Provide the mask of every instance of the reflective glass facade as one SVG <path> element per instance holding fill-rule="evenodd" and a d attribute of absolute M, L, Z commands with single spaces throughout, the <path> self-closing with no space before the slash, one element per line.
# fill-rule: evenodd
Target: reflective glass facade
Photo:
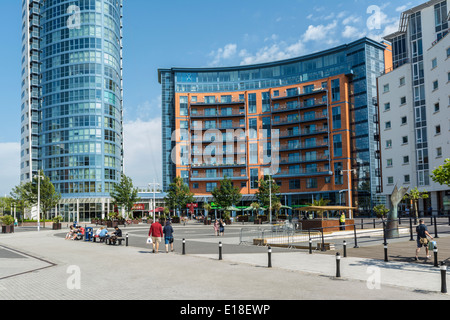
<path fill-rule="evenodd" d="M 97 198 L 108 197 L 114 183 L 119 182 L 123 166 L 122 79 L 122 0 L 51 0 L 41 1 L 23 0 L 23 31 L 24 43 L 23 54 L 22 155 L 32 154 L 31 160 L 23 157 L 21 163 L 21 181 L 26 181 L 41 168 L 65 199 L 83 197 Z"/>

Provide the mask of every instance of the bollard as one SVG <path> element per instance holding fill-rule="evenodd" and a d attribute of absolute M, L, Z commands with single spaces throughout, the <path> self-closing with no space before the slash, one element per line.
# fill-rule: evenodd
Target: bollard
<path fill-rule="evenodd" d="M 128 240 L 129 236 L 127 232 L 126 237 L 126 247 L 128 247 Z"/>
<path fill-rule="evenodd" d="M 434 250 L 433 248 L 434 254 L 434 267 L 439 267 L 438 258 L 438 251 L 437 246 L 434 246 Z"/>
<path fill-rule="evenodd" d="M 359 247 L 357 243 L 357 236 L 356 223 L 354 226 L 354 241 L 355 243 L 354 248 L 359 248 Z"/>
<path fill-rule="evenodd" d="M 309 239 L 309 254 L 312 254 L 312 239 Z"/>
<path fill-rule="evenodd" d="M 341 258 L 340 253 L 337 253 L 336 256 L 336 277 L 339 278 L 341 277 L 340 268 L 340 262 Z"/>
<path fill-rule="evenodd" d="M 344 258 L 347 257 L 347 244 L 345 240 L 343 244 Z"/>
<path fill-rule="evenodd" d="M 434 238 L 439 238 L 437 228 L 437 224 L 436 215 L 434 218 L 434 222 L 435 236 Z"/>
<path fill-rule="evenodd" d="M 272 259 L 271 257 L 272 253 L 272 249 L 269 245 L 268 250 L 268 268 L 272 268 Z"/>
<path fill-rule="evenodd" d="M 388 256 L 388 245 L 386 242 L 384 245 L 384 261 L 387 262 L 389 261 Z"/>
<path fill-rule="evenodd" d="M 412 218 L 410 216 L 410 241 L 414 241 L 413 232 Z"/>
<path fill-rule="evenodd" d="M 182 241 L 182 255 L 185 255 L 186 253 L 185 248 L 185 244 L 186 242 L 184 238 Z"/>
<path fill-rule="evenodd" d="M 222 260 L 222 242 L 219 242 L 219 260 Z"/>
<path fill-rule="evenodd" d="M 441 272 L 441 293 L 447 293 L 446 276 L 447 271 L 447 267 L 445 263 L 446 262 L 441 262 L 441 268 L 440 266 Z"/>

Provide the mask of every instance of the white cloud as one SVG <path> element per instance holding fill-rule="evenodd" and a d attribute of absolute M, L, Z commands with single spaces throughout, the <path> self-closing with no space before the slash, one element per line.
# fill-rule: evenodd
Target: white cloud
<path fill-rule="evenodd" d="M 248 51 L 244 49 L 240 51 L 239 56 L 242 58 L 241 65 L 245 65 L 256 64 L 275 61 L 283 60 L 299 56 L 304 53 L 304 44 L 300 39 L 299 41 L 289 45 L 284 42 L 278 42 L 260 49 L 254 54 L 249 53 Z"/>
<path fill-rule="evenodd" d="M 223 60 L 231 59 L 232 58 L 236 55 L 237 51 L 237 45 L 232 43 L 225 45 L 225 47 L 224 48 L 220 48 L 211 52 L 210 55 L 213 59 L 209 64 L 211 66 L 220 66 Z"/>
<path fill-rule="evenodd" d="M 357 39 L 361 38 L 365 36 L 365 32 L 360 32 L 358 28 L 351 26 L 349 26 L 347 25 L 342 33 L 342 35 L 344 38 L 351 39 Z"/>
<path fill-rule="evenodd" d="M 395 9 L 396 12 L 401 12 L 399 13 L 403 12 L 409 8 L 412 4 L 413 3 L 409 2 L 407 4 L 400 6 Z"/>
<path fill-rule="evenodd" d="M 124 158 L 125 174 L 133 179 L 133 184 L 136 186 L 144 187 L 155 179 L 160 183 L 162 178 L 162 118 L 159 116 L 149 120 L 143 120 L 139 119 L 134 121 L 130 121 L 124 124 Z"/>
<path fill-rule="evenodd" d="M 13 187 L 17 186 L 20 182 L 20 143 L 0 143 L 0 196 L 9 195 Z"/>
<path fill-rule="evenodd" d="M 331 40 L 335 30 L 336 30 L 337 25 L 337 21 L 333 21 L 333 22 L 327 25 L 318 25 L 316 26 L 310 25 L 306 31 L 303 36 L 303 40 L 306 42 L 311 41 L 320 41 L 327 40 L 327 42 Z"/>

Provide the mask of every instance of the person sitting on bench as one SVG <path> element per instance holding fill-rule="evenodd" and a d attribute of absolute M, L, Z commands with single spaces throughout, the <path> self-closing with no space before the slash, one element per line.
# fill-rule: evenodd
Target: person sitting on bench
<path fill-rule="evenodd" d="M 107 238 L 109 237 L 107 228 L 103 227 L 101 227 L 100 230 L 99 234 L 98 232 L 98 237 L 100 240 L 100 242 L 102 242 Z"/>
<path fill-rule="evenodd" d="M 115 226 L 115 230 L 116 231 L 112 232 L 110 239 L 115 246 L 116 243 L 118 238 L 122 238 L 122 233 L 121 228 L 120 230 L 118 226 Z"/>

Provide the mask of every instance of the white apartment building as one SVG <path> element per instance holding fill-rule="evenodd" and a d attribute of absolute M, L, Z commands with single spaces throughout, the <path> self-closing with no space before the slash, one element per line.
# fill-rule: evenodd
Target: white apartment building
<path fill-rule="evenodd" d="M 450 210 L 450 189 L 433 182 L 430 176 L 435 168 L 443 164 L 445 159 L 450 157 L 450 48 L 448 0 L 433 0 L 406 11 L 402 13 L 399 31 L 384 38 L 392 44 L 393 68 L 378 78 L 378 97 L 383 189 L 381 193 L 387 197 L 387 203 L 391 205 L 389 199 L 395 186 L 402 187 L 417 188 L 421 191 L 426 190 L 430 195 L 430 199 L 419 201 L 420 210 L 429 210 L 430 206 L 435 211 Z M 399 209 L 405 209 L 406 202 Z"/>

